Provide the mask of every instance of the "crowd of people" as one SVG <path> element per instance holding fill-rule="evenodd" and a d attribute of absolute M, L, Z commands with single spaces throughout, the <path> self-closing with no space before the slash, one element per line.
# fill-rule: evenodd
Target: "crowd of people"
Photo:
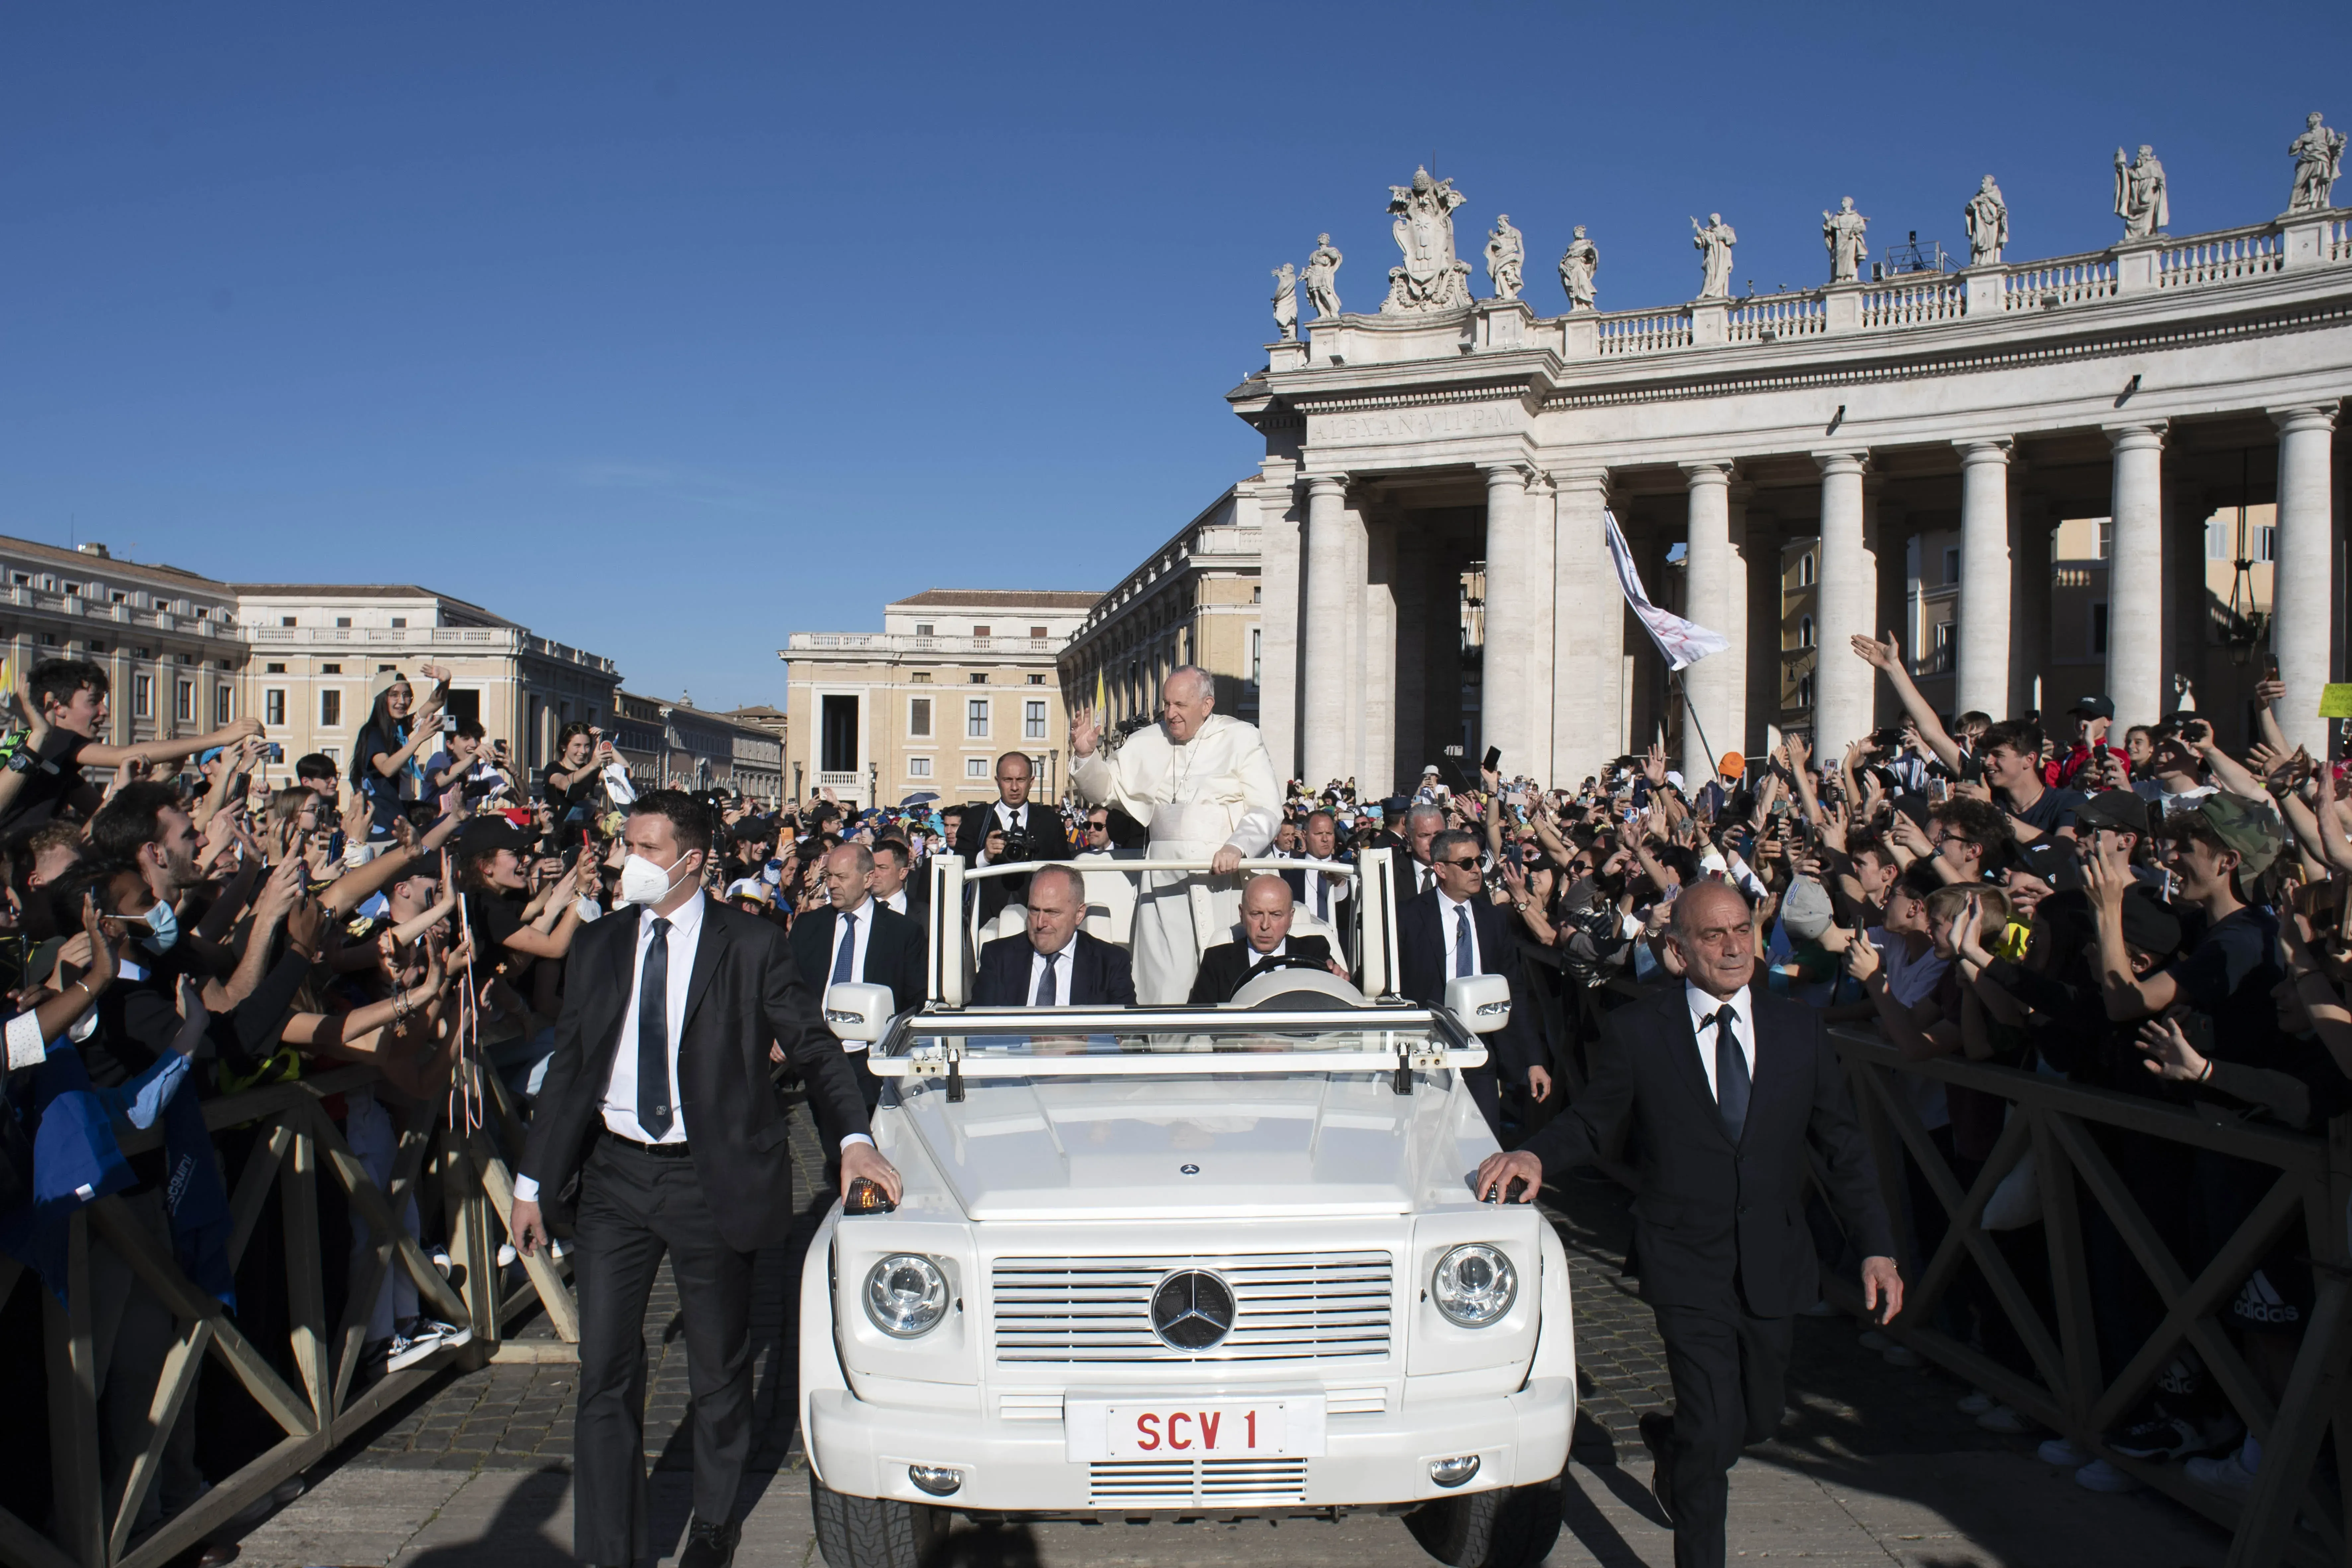
<path fill-rule="evenodd" d="M 108 676 L 97 664 L 49 658 L 19 677 L 0 789 L 9 982 L 7 1114 L 0 1117 L 0 1246 L 63 1291 L 65 1218 L 93 1197 L 115 1194 L 198 1284 L 234 1303 L 226 1185 L 205 1130 L 205 1101 L 356 1061 L 379 1076 L 327 1103 L 372 1179 L 389 1186 L 399 1124 L 415 1106 L 448 1106 L 470 1054 L 527 1118 L 556 1054 L 567 954 L 583 929 L 632 902 L 626 822 L 650 810 L 670 823 L 676 878 L 784 931 L 803 980 L 879 979 L 905 1007 L 919 999 L 930 859 L 951 849 L 974 865 L 1139 857 L 1145 829 L 1118 806 L 1034 800 L 1027 757 L 999 759 L 996 801 L 847 807 L 827 794 L 790 805 L 636 789 L 599 731 L 574 724 L 535 777 L 477 724 L 447 717 L 446 671 L 384 672 L 350 761 L 300 757 L 286 788 L 259 783 L 277 751 L 249 719 L 198 737 L 110 744 Z M 1767 758 L 1722 753 L 1711 777 L 1685 779 L 1655 746 L 1575 784 L 1431 767 L 1396 795 L 1290 781 L 1269 853 L 1319 863 L 1384 845 L 1408 864 L 1401 900 L 1433 891 L 1426 930 L 1402 931 L 1403 989 L 1430 1002 L 1452 973 L 1508 973 L 1518 1006 L 1481 1100 L 1506 1146 L 1532 1136 L 1574 1098 L 1610 1014 L 1680 974 L 1675 900 L 1703 881 L 1734 887 L 1754 910 L 1762 984 L 1838 1022 L 1875 1026 L 1904 1058 L 1988 1061 L 2286 1129 L 2311 1130 L 2351 1102 L 2352 1015 L 2345 996 L 2352 793 L 2343 769 L 2285 746 L 2262 692 L 2262 739 L 2232 755 L 2194 710 L 2115 736 L 2111 703 L 2085 693 L 2059 719 L 1938 715 L 1912 684 L 1894 644 L 1854 639 L 1906 718 L 1829 755 L 1792 732 Z M 175 1334 L 171 1310 L 102 1240 L 89 1249 L 105 1482 L 113 1499 L 149 1445 L 149 1402 Z M 2265 1168 L 2105 1127 L 2098 1143 L 2191 1275 L 2217 1253 L 2263 1194 Z M 1194 982 L 1216 1000 L 1275 957 L 1347 971 L 1352 878 L 1305 865 L 1248 884 L 1234 946 Z M 2210 1485 L 2245 1488 L 2262 1458 L 2207 1369 L 2185 1348 L 2107 1441 L 2120 1454 L 2182 1461 Z M 997 904 L 1024 900 L 1033 946 L 982 977 L 982 1000 L 1129 1000 L 1134 988 L 1079 936 L 1090 878 L 982 882 Z M 2287 1240 L 2247 1271 L 2225 1321 L 2273 1396 L 2284 1384 L 2315 1299 L 2310 1260 Z M 2084 1206 L 2100 1352 L 2112 1375 L 2159 1324 L 2163 1304 L 2099 1207 Z M 1994 1155 L 2011 1110 L 2000 1096 L 1912 1074 L 1907 1102 L 1963 1189 Z M 369 1311 L 363 1376 L 411 1366 L 467 1333 L 421 1310 L 414 1282 L 393 1268 Z M 2001 1183 L 1984 1222 L 2037 1301 L 2050 1285 L 2030 1170 Z M 1973 1265 L 1937 1325 L 2023 1374 L 2032 1359 Z M 138 1523 L 144 1529 L 200 1496 L 199 1398 L 182 1412 Z M 1934 1253 L 1947 1222 L 1917 1162 L 1908 1169 L 1910 1271 Z M 2130 1479 L 2058 1436 L 2042 1448 L 2093 1489 L 2127 1489 Z M 446 1268 L 439 1205 L 409 1196 L 399 1217 Z M 375 1278 L 365 1226 L 345 1223 L 348 1293 Z M 2027 1418 L 1979 1391 L 1964 1405 L 1994 1431 L 2029 1433 Z M 161 1145 L 124 1157 L 123 1133 L 160 1130 Z M 1052 961 L 1073 940 L 1080 974 Z"/>

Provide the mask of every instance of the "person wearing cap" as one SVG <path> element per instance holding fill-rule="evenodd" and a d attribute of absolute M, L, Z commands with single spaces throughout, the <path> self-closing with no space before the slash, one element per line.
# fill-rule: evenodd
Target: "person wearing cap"
<path fill-rule="evenodd" d="M 2076 699 L 2067 712 L 2078 733 L 2068 751 L 2042 765 L 2043 782 L 2052 786 L 2122 786 L 2131 779 L 2131 758 L 2122 748 L 2106 743 L 2116 716 L 2112 700 L 2105 695 L 2090 695 Z M 2116 771 L 2109 776 L 2100 776 L 2105 765 L 2111 763 Z M 2078 781 L 2085 767 L 2092 767 L 2091 779 Z M 2095 757 L 2103 766 L 2092 768 Z"/>
<path fill-rule="evenodd" d="M 2013 846 L 2003 873 L 2003 886 L 2018 918 L 2030 921 L 2042 900 L 2053 893 L 2082 886 L 2081 863 L 2073 842 L 2053 837 Z"/>
<path fill-rule="evenodd" d="M 2100 792 L 2077 808 L 2076 824 L 2086 854 L 2101 854 L 2118 849 L 2129 861 L 2134 878 L 2164 897 L 2170 897 L 2174 879 L 2169 871 L 2152 863 L 2148 853 L 2150 805 L 2133 788 Z"/>
<path fill-rule="evenodd" d="M 1765 956 L 1766 980 L 1772 990 L 1814 1006 L 1827 1006 L 1833 998 L 1839 972 L 1838 961 L 1822 940 L 1833 923 L 1833 905 L 1828 890 L 1813 878 L 1795 877 L 1781 899 L 1775 932 Z"/>
<path fill-rule="evenodd" d="M 2204 800 L 2217 792 L 2202 753 L 2203 745 L 2211 740 L 2210 722 L 2192 712 L 2172 715 L 2157 728 L 2147 776 L 2134 783 L 2133 791 L 2160 809 L 2165 816 L 2199 807 Z"/>

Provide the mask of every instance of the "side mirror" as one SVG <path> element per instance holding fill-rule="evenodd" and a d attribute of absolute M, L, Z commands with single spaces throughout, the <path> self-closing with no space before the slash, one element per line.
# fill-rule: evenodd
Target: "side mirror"
<path fill-rule="evenodd" d="M 893 994 L 887 986 L 860 983 L 842 982 L 829 984 L 824 994 L 823 1015 L 825 1025 L 837 1039 L 877 1045 L 883 1039 L 893 1015 Z"/>
<path fill-rule="evenodd" d="M 1447 982 L 1444 994 L 1444 1006 L 1469 1032 L 1481 1035 L 1494 1033 L 1508 1025 L 1512 1005 L 1507 975 L 1478 974 L 1454 978 Z"/>

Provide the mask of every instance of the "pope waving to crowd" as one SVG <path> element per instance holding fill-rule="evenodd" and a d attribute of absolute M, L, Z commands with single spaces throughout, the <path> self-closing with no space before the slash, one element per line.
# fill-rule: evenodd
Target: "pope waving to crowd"
<path fill-rule="evenodd" d="M 1129 735 L 1114 756 L 1105 755 L 1097 716 L 1088 709 L 1073 717 L 1073 782 L 1089 804 L 1118 807 L 1149 828 L 1150 858 L 1212 860 L 1211 873 L 1147 873 L 1139 892 L 1130 946 L 1138 1001 L 1145 1005 L 1181 1004 L 1187 999 L 1203 947 L 1230 941 L 1240 914 L 1240 862 L 1267 851 L 1280 817 L 1283 793 L 1257 728 L 1214 711 L 1213 679 L 1195 666 L 1172 670 L 1162 685 L 1160 722 Z"/>

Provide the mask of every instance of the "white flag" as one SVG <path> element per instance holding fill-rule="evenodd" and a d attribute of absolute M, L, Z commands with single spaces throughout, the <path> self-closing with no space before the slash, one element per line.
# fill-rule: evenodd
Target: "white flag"
<path fill-rule="evenodd" d="M 1673 670 L 1680 670 L 1711 654 L 1729 647 L 1727 637 L 1654 605 L 1648 596 L 1613 513 L 1604 509 L 1607 543 L 1628 604 L 1645 626 Z"/>

